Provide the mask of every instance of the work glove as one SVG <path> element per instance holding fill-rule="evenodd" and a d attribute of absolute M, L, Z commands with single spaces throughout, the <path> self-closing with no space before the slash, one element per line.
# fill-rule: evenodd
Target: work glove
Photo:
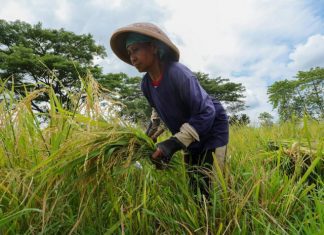
<path fill-rule="evenodd" d="M 166 169 L 174 153 L 182 149 L 185 149 L 185 146 L 175 137 L 170 137 L 170 138 L 164 141 L 157 144 L 157 148 L 155 152 L 153 153 L 151 157 L 151 161 L 155 164 L 156 168 L 160 170 Z"/>
<path fill-rule="evenodd" d="M 146 133 L 146 135 L 150 137 L 151 139 L 152 137 L 153 142 L 156 143 L 157 139 L 156 133 L 160 124 L 160 120 L 158 117 L 157 119 L 153 119 L 151 120 L 147 129 L 145 133 Z"/>

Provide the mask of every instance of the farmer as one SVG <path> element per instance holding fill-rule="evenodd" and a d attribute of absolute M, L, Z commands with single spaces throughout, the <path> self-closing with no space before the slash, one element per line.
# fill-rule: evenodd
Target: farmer
<path fill-rule="evenodd" d="M 153 110 L 150 125 L 146 133 L 156 141 L 158 128 L 161 120 L 172 133 L 172 137 L 157 144 L 157 150 L 152 154 L 151 159 L 158 169 L 163 169 L 167 166 L 175 152 L 181 150 L 185 150 L 185 162 L 188 164 L 191 183 L 196 184 L 195 179 L 197 175 L 196 166 L 212 169 L 214 161 L 213 154 L 217 161 L 214 163 L 219 166 L 221 170 L 224 168 L 226 149 L 228 142 L 228 119 L 225 111 L 220 102 L 208 95 L 205 90 L 201 87 L 194 73 L 190 71 L 187 67 L 179 62 L 179 50 L 162 30 L 156 26 L 150 23 L 135 23 L 118 29 L 111 35 L 110 44 L 113 51 L 120 59 L 129 64 L 134 66 L 140 72 L 146 72 L 142 79 L 141 86 L 142 91 Z M 199 185 L 201 192 L 208 195 L 209 179 L 206 177 L 204 186 Z"/>

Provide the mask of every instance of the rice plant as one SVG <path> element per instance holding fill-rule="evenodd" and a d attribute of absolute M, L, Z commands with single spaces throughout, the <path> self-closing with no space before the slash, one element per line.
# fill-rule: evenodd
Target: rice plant
<path fill-rule="evenodd" d="M 156 170 L 150 162 L 149 157 L 155 149 L 154 143 L 143 133 L 143 128 L 127 122 L 118 117 L 112 109 L 103 111 L 100 107 L 100 101 L 107 98 L 107 91 L 102 90 L 90 76 L 82 80 L 82 93 L 70 96 L 75 98 L 72 109 L 65 109 L 50 87 L 27 94 L 24 99 L 15 97 L 1 83 L 1 93 L 5 94 L 0 104 L 0 197 L 0 234 L 260 234 L 320 234 L 324 231 L 323 148 L 323 123 L 310 120 L 306 117 L 301 124 L 296 122 L 261 128 L 238 126 L 231 126 L 226 169 L 224 175 L 216 168 L 211 172 L 206 172 L 213 180 L 213 186 L 209 200 L 200 194 L 195 195 L 189 186 L 186 168 L 180 151 L 173 159 L 169 169 L 162 171 Z M 33 112 L 30 101 L 45 92 L 50 96 L 49 113 L 44 114 Z M 160 140 L 169 136 L 167 132 Z"/>

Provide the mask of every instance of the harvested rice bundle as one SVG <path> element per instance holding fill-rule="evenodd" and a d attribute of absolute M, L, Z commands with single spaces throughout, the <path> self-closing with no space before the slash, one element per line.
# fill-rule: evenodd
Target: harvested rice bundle
<path fill-rule="evenodd" d="M 154 150 L 154 144 L 151 139 L 146 136 L 141 130 L 128 126 L 114 125 L 108 122 L 106 127 L 99 130 L 85 131 L 77 131 L 71 134 L 71 137 L 61 146 L 59 150 L 54 153 L 47 159 L 35 168 L 34 170 L 39 171 L 41 175 L 58 175 L 75 172 L 79 175 L 82 174 L 88 175 L 97 172 L 99 168 L 103 168 L 107 170 L 113 169 L 115 167 L 130 166 L 128 165 L 140 159 L 144 158 L 148 159 Z"/>
<path fill-rule="evenodd" d="M 319 143 L 313 142 L 311 143 L 292 140 L 285 140 L 278 142 L 272 141 L 268 142 L 268 150 L 273 151 L 279 151 L 282 155 L 283 159 L 282 160 L 281 169 L 289 175 L 292 175 L 298 173 L 298 175 L 303 175 L 309 168 L 316 159 L 319 158 L 323 159 L 324 154 L 323 151 L 323 146 Z M 323 176 L 323 160 L 321 160 L 314 168 L 309 178 L 316 178 L 316 175 Z"/>

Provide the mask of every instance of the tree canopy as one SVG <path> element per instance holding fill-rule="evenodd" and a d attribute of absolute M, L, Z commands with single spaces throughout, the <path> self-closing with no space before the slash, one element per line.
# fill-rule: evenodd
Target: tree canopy
<path fill-rule="evenodd" d="M 243 113 L 244 114 L 234 114 L 229 117 L 229 124 L 231 125 L 246 126 L 250 123 L 250 119 L 247 115 Z"/>
<path fill-rule="evenodd" d="M 261 127 L 262 126 L 266 126 L 268 127 L 273 125 L 273 117 L 270 113 L 266 112 L 263 112 L 259 114 L 258 118 L 260 122 Z"/>
<path fill-rule="evenodd" d="M 207 92 L 207 93 L 216 98 L 216 99 L 225 103 L 227 111 L 232 115 L 236 114 L 241 111 L 242 111 L 246 108 L 245 103 L 242 99 L 246 97 L 244 95 L 245 87 L 240 83 L 229 82 L 229 79 L 218 77 L 214 78 L 210 78 L 209 75 L 201 72 L 197 72 L 196 75 L 201 85 Z"/>
<path fill-rule="evenodd" d="M 286 80 L 278 81 L 271 85 L 268 89 L 269 100 L 273 107 L 278 110 L 279 117 L 281 121 L 286 121 L 290 119 L 294 116 L 301 117 L 305 114 L 316 119 L 324 119 L 324 110 L 323 106 L 324 102 L 324 68 L 318 68 L 313 68 L 306 72 L 302 71 L 298 72 L 295 80 Z"/>
<path fill-rule="evenodd" d="M 119 101 L 126 106 L 121 108 L 120 113 L 122 116 L 134 122 L 140 122 L 148 120 L 151 114 L 151 109 L 148 103 L 144 97 L 140 88 L 141 77 L 129 77 L 125 73 L 121 73 L 113 74 L 115 73 L 111 73 L 103 75 L 98 81 L 101 85 L 113 92 L 113 98 Z"/>
<path fill-rule="evenodd" d="M 16 94 L 23 94 L 25 88 L 30 89 L 37 89 L 51 85 L 59 98 L 61 99 L 62 103 L 68 105 L 69 101 L 67 90 L 75 89 L 80 86 L 79 76 L 84 76 L 89 71 L 95 76 L 101 73 L 101 68 L 93 64 L 94 56 L 103 57 L 107 55 L 103 46 L 96 45 L 92 35 L 77 35 L 72 32 L 65 31 L 64 29 L 43 29 L 41 23 L 34 25 L 19 21 L 11 22 L 0 20 L 0 76 L 2 80 L 9 78 L 7 85 L 11 86 L 13 82 Z M 37 104 L 33 102 L 33 107 L 40 111 L 45 111 Z M 37 101 L 44 101 L 49 98 L 41 95 Z"/>

